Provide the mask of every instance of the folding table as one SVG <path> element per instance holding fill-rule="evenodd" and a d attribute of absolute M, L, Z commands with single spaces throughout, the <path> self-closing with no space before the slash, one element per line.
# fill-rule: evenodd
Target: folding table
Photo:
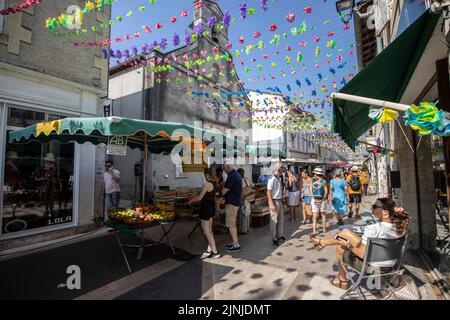
<path fill-rule="evenodd" d="M 172 231 L 175 225 L 177 220 L 176 219 L 170 222 L 159 222 L 155 221 L 155 223 L 140 227 L 129 227 L 123 224 L 113 222 L 109 220 L 104 222 L 104 225 L 114 230 L 114 233 L 119 245 L 120 250 L 130 273 L 132 273 L 127 257 L 123 248 L 138 248 L 138 253 L 136 259 L 139 260 L 141 259 L 145 248 L 155 246 L 160 244 L 165 237 L 169 244 L 174 255 L 176 255 L 175 250 L 169 237 L 170 232 Z M 158 226 L 162 228 L 163 234 L 159 240 L 155 242 L 146 243 L 144 236 L 144 231 L 149 228 L 158 227 Z M 125 243 L 120 240 L 119 233 L 133 236 L 139 238 L 139 244 L 131 244 Z M 172 223 L 171 228 L 166 229 L 167 224 Z"/>

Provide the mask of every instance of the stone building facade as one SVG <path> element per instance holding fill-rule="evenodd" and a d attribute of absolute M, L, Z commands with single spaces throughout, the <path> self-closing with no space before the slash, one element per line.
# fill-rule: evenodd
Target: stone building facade
<path fill-rule="evenodd" d="M 94 227 L 93 221 L 95 211 L 101 210 L 102 203 L 93 197 L 101 188 L 100 172 L 103 168 L 102 150 L 89 144 L 78 145 L 53 143 L 47 144 L 31 143 L 25 146 L 7 143 L 7 132 L 30 125 L 37 122 L 54 120 L 63 117 L 96 117 L 103 113 L 101 100 L 107 96 L 108 61 L 102 58 L 101 49 L 77 46 L 72 43 L 82 38 L 56 37 L 44 27 L 47 17 L 57 17 L 73 4 L 84 8 L 84 1 L 77 0 L 37 3 L 22 12 L 2 17 L 0 21 L 0 196 L 0 251 L 29 244 L 33 244 L 83 232 Z M 36 172 L 46 162 L 55 163 L 60 186 L 55 188 L 57 195 L 51 196 L 45 193 L 42 180 L 36 178 Z M 110 6 L 105 6 L 104 12 L 94 11 L 85 15 L 83 27 L 108 23 L 110 19 Z M 99 41 L 109 38 L 109 28 L 101 28 L 96 32 L 89 32 L 82 36 L 83 41 Z M 23 2 L 18 0 L 0 0 L 0 5 L 14 6 Z M 12 167 L 18 182 L 14 187 L 10 181 Z"/>
<path fill-rule="evenodd" d="M 194 99 L 188 92 L 207 94 L 220 93 L 224 94 L 241 92 L 245 89 L 240 83 L 234 68 L 231 53 L 229 61 L 220 60 L 207 61 L 198 69 L 206 69 L 213 77 L 194 78 L 188 83 L 188 76 L 189 70 L 181 63 L 176 63 L 172 60 L 184 61 L 183 57 L 187 55 L 191 58 L 195 55 L 202 56 L 202 50 L 210 55 L 215 51 L 220 55 L 228 54 L 228 29 L 224 28 L 220 31 L 213 28 L 208 36 L 202 34 L 188 46 L 184 46 L 169 52 L 154 51 L 153 56 L 148 61 L 169 59 L 170 64 L 175 70 L 165 73 L 155 73 L 149 68 L 144 66 L 133 68 L 124 64 L 113 67 L 110 71 L 109 98 L 113 100 L 113 110 L 114 116 L 160 121 L 177 122 L 223 132 L 230 129 L 238 129 L 247 130 L 251 128 L 251 123 L 242 121 L 228 113 L 222 114 L 210 107 L 211 99 Z M 200 172 L 190 173 L 183 173 L 181 169 L 176 167 L 169 157 L 162 155 L 152 155 L 147 164 L 149 174 L 146 185 L 151 187 L 147 192 L 152 192 L 162 187 L 201 187 L 203 183 L 203 176 Z M 114 161 L 120 169 L 129 174 L 123 184 L 123 195 L 125 199 L 133 199 L 139 194 L 140 178 L 134 174 L 134 168 L 130 163 L 140 164 L 143 160 L 142 153 L 138 151 L 131 151 L 126 158 L 115 157 Z M 206 24 L 210 17 L 216 17 L 218 22 L 222 21 L 223 13 L 217 1 L 204 1 L 201 8 L 195 5 L 200 1 L 193 1 L 194 9 L 194 20 L 189 27 L 192 28 L 200 22 Z M 229 102 L 239 99 L 239 103 L 247 104 L 248 99 L 247 95 L 243 94 L 238 96 L 230 94 L 227 98 Z M 251 176 L 251 165 L 242 165 L 249 177 Z"/>

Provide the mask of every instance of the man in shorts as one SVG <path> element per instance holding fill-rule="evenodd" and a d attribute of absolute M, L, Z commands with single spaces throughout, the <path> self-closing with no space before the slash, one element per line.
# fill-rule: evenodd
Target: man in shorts
<path fill-rule="evenodd" d="M 242 251 L 238 240 L 237 221 L 237 215 L 242 204 L 243 192 L 242 179 L 238 172 L 234 169 L 232 163 L 228 163 L 224 165 L 224 170 L 227 175 L 227 179 L 221 194 L 225 196 L 226 224 L 229 229 L 232 239 L 233 243 L 225 246 L 226 251 L 232 253 Z"/>
<path fill-rule="evenodd" d="M 328 185 L 326 181 L 323 176 L 324 176 L 322 168 L 315 168 L 313 172 L 314 176 L 312 180 L 312 202 L 311 202 L 313 218 L 313 236 L 317 235 L 317 225 L 319 214 L 322 218 L 323 232 L 327 232 L 326 217 L 326 207 L 328 195 Z"/>
<path fill-rule="evenodd" d="M 351 218 L 353 215 L 353 204 L 355 204 L 355 219 L 361 219 L 359 214 L 362 195 L 362 183 L 361 178 L 359 174 L 359 169 L 357 166 L 353 166 L 351 169 L 352 174 L 348 176 L 346 180 L 348 185 L 347 192 L 348 201 L 349 205 L 349 213 L 348 217 Z"/>

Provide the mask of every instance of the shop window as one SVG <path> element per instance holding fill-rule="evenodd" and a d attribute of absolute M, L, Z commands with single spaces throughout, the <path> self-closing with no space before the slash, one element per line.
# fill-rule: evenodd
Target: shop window
<path fill-rule="evenodd" d="M 25 143 L 9 143 L 6 139 L 4 174 L 3 197 L 3 206 L 1 211 L 2 225 L 1 233 L 11 233 L 51 226 L 71 223 L 73 219 L 74 144 L 54 142 L 46 143 L 35 142 Z M 24 127 L 39 121 L 54 120 L 62 116 L 52 115 L 16 108 L 8 108 L 7 133 L 18 127 Z"/>

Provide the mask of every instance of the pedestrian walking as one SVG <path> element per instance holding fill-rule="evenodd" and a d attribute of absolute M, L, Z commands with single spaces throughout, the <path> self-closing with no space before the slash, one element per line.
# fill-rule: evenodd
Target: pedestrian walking
<path fill-rule="evenodd" d="M 288 199 L 288 203 L 290 214 L 290 221 L 295 221 L 296 219 L 296 209 L 300 204 L 300 181 L 295 176 L 292 172 L 288 171 L 287 176 L 287 181 Z"/>
<path fill-rule="evenodd" d="M 370 182 L 371 179 L 370 174 L 367 168 L 363 168 L 360 175 L 362 186 L 362 194 L 363 196 L 367 196 L 368 194 L 368 186 Z"/>
<path fill-rule="evenodd" d="M 302 182 L 301 197 L 303 216 L 302 224 L 306 224 L 307 220 L 312 216 L 312 210 L 311 206 L 312 196 L 312 180 L 311 176 L 307 170 L 303 170 L 301 176 L 302 174 Z"/>
<path fill-rule="evenodd" d="M 243 194 L 242 203 L 241 208 L 240 206 L 239 212 L 240 220 L 239 233 L 244 234 L 248 233 L 250 228 L 250 219 L 251 211 L 249 199 L 254 195 L 251 182 L 245 177 L 245 173 L 244 169 L 240 168 L 237 171 L 241 177 L 242 181 Z"/>
<path fill-rule="evenodd" d="M 320 214 L 322 219 L 323 233 L 327 232 L 326 217 L 326 206 L 327 202 L 326 200 L 328 196 L 328 189 L 326 180 L 323 177 L 323 171 L 321 168 L 317 168 L 313 171 L 314 177 L 312 180 L 312 197 L 313 195 L 312 203 L 313 225 L 313 236 L 317 235 L 317 221 Z"/>
<path fill-rule="evenodd" d="M 106 208 L 105 216 L 105 220 L 108 220 L 108 214 L 109 210 L 113 207 L 115 208 L 119 207 L 120 197 L 120 171 L 115 169 L 114 168 L 114 162 L 110 160 L 105 163 L 106 169 L 103 175 L 104 180 L 105 194 L 105 210 Z"/>
<path fill-rule="evenodd" d="M 227 176 L 222 193 L 225 197 L 226 225 L 229 229 L 232 240 L 232 244 L 226 245 L 225 248 L 228 253 L 237 252 L 242 251 L 238 240 L 237 223 L 237 215 L 240 208 L 242 204 L 242 193 L 243 195 L 242 181 L 241 177 L 233 167 L 232 163 L 225 163 L 224 170 Z"/>
<path fill-rule="evenodd" d="M 344 224 L 343 221 L 343 215 L 348 212 L 347 197 L 347 182 L 343 178 L 343 173 L 341 169 L 337 169 L 335 173 L 335 177 L 331 180 L 330 187 L 330 192 L 329 203 L 333 212 L 335 215 L 339 226 Z"/>
<path fill-rule="evenodd" d="M 359 214 L 361 201 L 362 191 L 362 185 L 361 178 L 358 173 L 360 169 L 356 166 L 353 166 L 351 170 L 352 170 L 352 174 L 347 177 L 347 182 L 349 187 L 347 189 L 347 194 L 349 205 L 349 213 L 348 217 L 351 218 L 353 215 L 353 204 L 355 204 L 355 219 L 361 219 Z"/>
<path fill-rule="evenodd" d="M 272 236 L 272 243 L 277 246 L 278 246 L 282 243 L 280 242 L 285 241 L 284 234 L 284 196 L 286 192 L 286 184 L 284 178 L 283 168 L 280 162 L 276 162 L 273 175 L 269 178 L 267 186 L 267 192 L 268 202 L 270 210 L 270 217 L 271 215 L 270 225 Z"/>
<path fill-rule="evenodd" d="M 204 175 L 205 181 L 203 185 L 202 189 L 199 195 L 195 197 L 188 202 L 190 204 L 197 202 L 200 202 L 199 218 L 200 218 L 202 228 L 206 238 L 208 242 L 208 248 L 203 252 L 202 256 L 208 259 L 215 259 L 220 257 L 220 254 L 217 249 L 212 228 L 213 220 L 215 216 L 216 212 L 216 194 L 217 188 L 214 175 L 214 170 L 207 168 L 204 171 Z"/>

